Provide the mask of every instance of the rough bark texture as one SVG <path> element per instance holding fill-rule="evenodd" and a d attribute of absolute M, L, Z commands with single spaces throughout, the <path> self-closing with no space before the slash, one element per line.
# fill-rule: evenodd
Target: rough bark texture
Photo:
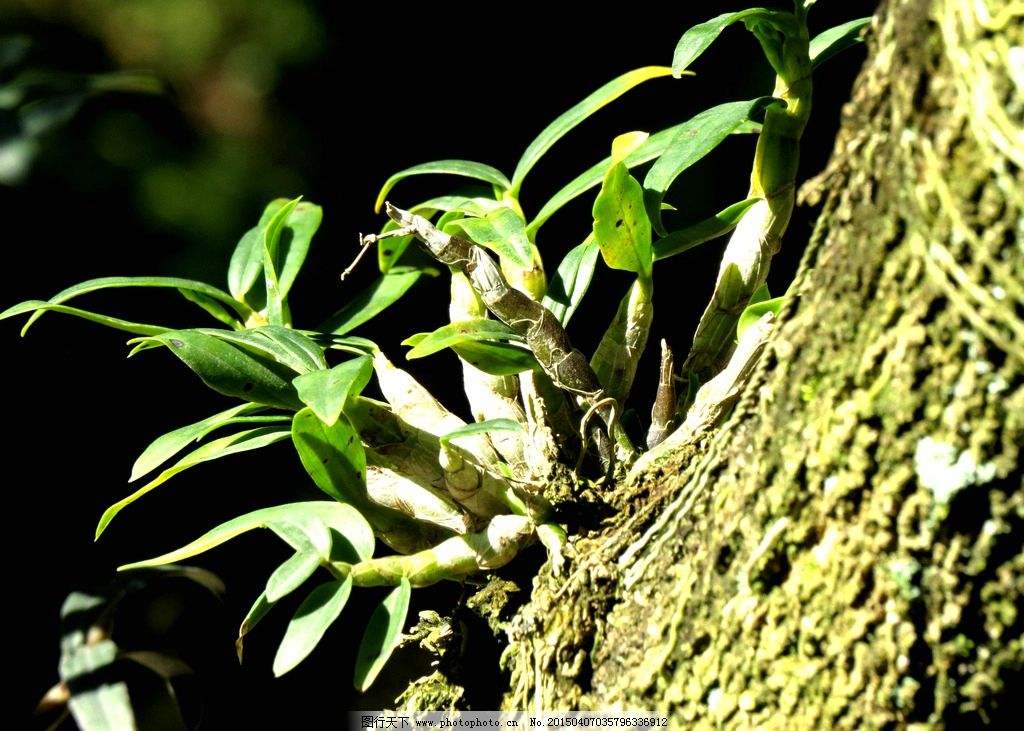
<path fill-rule="evenodd" d="M 1024 430 L 1024 136 L 1024 6 L 992 0 L 893 0 L 882 8 L 871 29 L 869 62 L 856 86 L 830 168 L 815 184 L 824 202 L 819 224 L 773 343 L 732 418 L 706 443 L 659 466 L 637 484 L 624 485 L 616 503 L 635 506 L 616 525 L 577 544 L 579 561 L 569 579 L 541 573 L 531 599 L 513 621 L 505 660 L 513 681 L 504 703 L 513 708 L 651 708 L 678 727 L 853 728 L 962 723 L 964 714 L 989 722 L 1003 721 L 1021 678 L 1024 580 L 1024 495 L 1021 459 Z"/>

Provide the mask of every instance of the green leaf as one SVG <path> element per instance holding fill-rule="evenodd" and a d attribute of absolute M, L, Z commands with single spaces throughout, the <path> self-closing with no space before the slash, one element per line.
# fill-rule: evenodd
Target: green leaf
<path fill-rule="evenodd" d="M 376 609 L 371 617 L 358 650 L 354 676 L 354 686 L 361 692 L 365 692 L 372 684 L 398 644 L 400 633 L 405 623 L 411 592 L 411 587 L 407 578 L 402 577 L 400 585 L 395 588 Z"/>
<path fill-rule="evenodd" d="M 289 202 L 285 199 L 276 199 L 266 206 L 257 225 L 242 236 L 233 253 L 228 270 L 228 291 L 238 302 L 246 302 L 246 297 L 255 285 L 263 269 L 263 233 L 265 228 L 282 208 Z M 253 309 L 258 310 L 266 303 L 262 297 L 259 302 L 255 302 Z"/>
<path fill-rule="evenodd" d="M 346 305 L 333 315 L 323 324 L 318 329 L 324 332 L 330 332 L 339 335 L 347 333 L 371 319 L 402 297 L 423 274 L 437 275 L 436 270 L 426 270 L 409 267 L 393 267 L 370 286 L 351 299 Z"/>
<path fill-rule="evenodd" d="M 372 359 L 368 356 L 362 356 L 342 363 L 330 369 L 313 371 L 295 378 L 293 383 L 301 401 L 313 410 L 318 418 L 328 426 L 334 425 L 349 398 L 362 392 L 373 374 Z"/>
<path fill-rule="evenodd" d="M 323 212 L 322 207 L 302 200 L 294 208 L 288 216 L 280 233 L 279 250 L 277 258 L 281 262 L 278 277 L 278 284 L 280 295 L 283 299 L 287 297 L 305 261 L 312 239 L 322 222 Z"/>
<path fill-rule="evenodd" d="M 474 242 L 495 252 L 504 260 L 521 269 L 528 269 L 533 266 L 532 255 L 532 247 L 526 233 L 526 224 L 522 217 L 509 207 L 502 206 L 492 211 L 482 218 L 463 218 L 450 224 L 464 231 L 466 237 Z"/>
<path fill-rule="evenodd" d="M 525 339 L 507 325 L 497 320 L 479 318 L 445 325 L 417 340 L 417 344 L 405 355 L 408 360 L 426 356 L 457 344 L 474 341 L 499 341 L 512 340 L 521 341 Z M 407 339 L 401 344 L 408 345 L 411 339 Z"/>
<path fill-rule="evenodd" d="M 406 169 L 394 174 L 386 181 L 377 198 L 375 205 L 375 212 L 379 212 L 388 194 L 397 183 L 410 176 L 426 174 L 446 174 L 467 177 L 480 180 L 491 184 L 502 190 L 507 190 L 511 188 L 511 183 L 503 173 L 494 167 L 473 161 L 448 159 L 421 164 Z"/>
<path fill-rule="evenodd" d="M 256 356 L 223 340 L 223 334 L 231 331 L 218 331 L 218 337 L 196 330 L 176 330 L 129 341 L 137 344 L 135 352 L 162 344 L 190 368 L 211 388 L 219 393 L 249 401 L 291 410 L 298 410 L 302 405 L 291 383 L 294 373 L 288 373 L 284 367 L 270 360 Z"/>
<path fill-rule="evenodd" d="M 495 418 L 464 425 L 440 437 L 439 442 L 444 445 L 453 440 L 463 437 L 489 433 L 498 431 L 515 432 L 520 433 L 524 431 L 523 426 L 515 420 L 506 418 Z"/>
<path fill-rule="evenodd" d="M 739 222 L 752 205 L 762 199 L 750 198 L 731 205 L 710 217 L 681 230 L 671 233 L 655 242 L 653 246 L 655 261 L 679 254 L 731 231 Z"/>
<path fill-rule="evenodd" d="M 608 157 L 587 170 L 561 189 L 545 204 L 537 215 L 527 226 L 527 233 L 533 241 L 539 229 L 552 215 L 569 202 L 588 190 L 601 184 L 605 175 L 612 164 L 612 158 Z M 630 169 L 660 156 L 673 140 L 677 131 L 687 123 L 681 123 L 652 135 L 642 144 L 627 156 L 623 162 Z"/>
<path fill-rule="evenodd" d="M 564 328 L 578 307 L 591 282 L 600 250 L 592 235 L 581 244 L 573 248 L 560 263 L 541 303 L 553 313 Z"/>
<path fill-rule="evenodd" d="M 195 304 L 222 323 L 233 329 L 237 329 L 244 327 L 244 323 L 235 315 L 227 310 L 221 303 L 205 295 L 191 290 L 179 289 L 179 293 L 187 300 Z"/>
<path fill-rule="evenodd" d="M 703 53 L 727 26 L 741 20 L 750 23 L 775 20 L 783 16 L 792 17 L 790 13 L 762 8 L 752 8 L 735 12 L 725 13 L 703 23 L 693 26 L 685 32 L 678 42 L 674 52 L 672 70 L 673 76 L 679 76 L 695 60 Z"/>
<path fill-rule="evenodd" d="M 286 221 L 301 200 L 295 199 L 285 204 L 273 217 L 263 231 L 262 241 L 264 284 L 266 297 L 266 317 L 270 325 L 289 325 L 290 321 L 284 295 L 281 289 L 278 270 L 281 264 L 281 243 Z"/>
<path fill-rule="evenodd" d="M 510 343 L 480 341 L 478 342 L 468 341 L 451 346 L 453 351 L 466 362 L 484 372 L 495 376 L 514 375 L 529 370 L 540 371 L 541 367 L 531 351 Z"/>
<path fill-rule="evenodd" d="M 327 365 L 322 348 L 314 340 L 300 332 L 290 328 L 268 325 L 239 331 L 207 328 L 195 329 L 194 332 L 199 332 L 232 344 L 258 357 L 267 358 L 299 374 L 325 369 Z"/>
<path fill-rule="evenodd" d="M 296 590 L 314 573 L 324 559 L 314 551 L 308 550 L 299 550 L 284 562 L 273 572 L 268 580 L 264 594 L 266 600 L 272 604 Z"/>
<path fill-rule="evenodd" d="M 288 426 L 271 426 L 242 431 L 210 442 L 199 447 L 168 468 L 164 470 L 155 478 L 125 498 L 111 505 L 103 514 L 97 527 L 95 536 L 97 540 L 115 516 L 123 509 L 177 474 L 200 463 L 242 452 L 260 448 L 287 438 L 290 432 Z"/>
<path fill-rule="evenodd" d="M 824 31 L 811 39 L 809 47 L 809 55 L 813 70 L 829 59 L 846 49 L 864 40 L 862 30 L 870 24 L 871 17 L 865 17 L 847 22 Z"/>
<path fill-rule="evenodd" d="M 350 503 L 361 509 L 368 504 L 365 485 L 366 479 L 366 461 L 365 452 L 358 433 L 349 420 L 342 414 L 330 425 L 320 420 L 310 408 L 304 408 L 295 415 L 292 424 L 292 439 L 303 465 L 318 487 L 337 501 Z"/>
<path fill-rule="evenodd" d="M 629 173 L 624 163 L 620 162 L 613 165 L 606 175 L 602 187 L 593 205 L 593 235 L 599 247 L 604 260 L 610 268 L 633 272 L 645 280 L 650 280 L 652 271 L 651 225 L 644 208 L 643 188 Z"/>
<path fill-rule="evenodd" d="M 373 532 L 365 518 L 352 506 L 330 501 L 311 501 L 294 503 L 254 511 L 225 522 L 183 547 L 152 559 L 129 564 L 119 567 L 120 571 L 164 565 L 191 558 L 218 546 L 239 535 L 257 528 L 268 528 L 288 543 L 297 526 L 309 525 L 313 519 L 345 537 L 357 550 L 363 561 L 372 555 L 374 544 Z"/>
<path fill-rule="evenodd" d="M 269 612 L 274 605 L 267 600 L 265 592 L 262 592 L 256 600 L 244 618 L 239 628 L 238 638 L 236 640 L 236 653 L 240 664 L 243 660 L 243 642 L 245 637 Z"/>
<path fill-rule="evenodd" d="M 63 305 L 53 304 L 39 300 L 30 300 L 15 305 L 0 313 L 0 320 L 31 312 L 54 311 L 79 317 L 115 329 L 129 332 L 137 335 L 154 336 L 167 332 L 170 328 L 154 325 L 132 322 Z M 30 318 L 20 333 L 24 335 L 34 320 Z"/>
<path fill-rule="evenodd" d="M 218 288 L 196 280 L 173 277 L 153 277 L 147 276 L 125 277 L 121 276 L 91 279 L 77 284 L 63 290 L 46 301 L 51 304 L 61 304 L 81 295 L 100 290 L 124 288 L 173 288 L 183 292 L 190 291 L 230 306 L 243 320 L 249 313 L 249 309 L 236 301 L 226 292 Z M 25 328 L 25 331 L 42 314 L 40 313 L 31 318 Z M 6 311 L 0 318 L 7 316 Z M 54 308 L 38 308 L 59 310 Z"/>
<path fill-rule="evenodd" d="M 542 131 L 529 145 L 519 161 L 512 179 L 511 191 L 512 197 L 517 197 L 523 181 L 527 174 L 553 145 L 576 126 L 600 109 L 631 89 L 648 80 L 668 76 L 671 72 L 670 68 L 658 66 L 648 66 L 630 71 L 605 84 L 557 118 Z"/>
<path fill-rule="evenodd" d="M 352 581 L 349 576 L 343 580 L 327 582 L 315 588 L 301 604 L 290 622 L 274 659 L 273 668 L 275 676 L 279 677 L 292 669 L 308 656 L 320 641 L 328 628 L 340 615 L 351 593 Z"/>
<path fill-rule="evenodd" d="M 664 236 L 665 230 L 661 223 L 661 205 L 666 191 L 679 174 L 705 156 L 743 123 L 771 105 L 783 103 L 772 97 L 762 97 L 752 100 L 721 104 L 698 114 L 679 127 L 672 141 L 666 150 L 650 169 L 644 181 L 645 201 L 648 214 L 657 231 Z"/>
<path fill-rule="evenodd" d="M 741 339 L 747 329 L 758 322 L 766 313 L 771 312 L 777 316 L 781 310 L 786 298 L 785 295 L 775 298 L 754 302 L 752 297 L 751 303 L 744 310 L 741 314 L 737 322 L 737 340 Z"/>
<path fill-rule="evenodd" d="M 218 413 L 192 424 L 178 428 L 159 437 L 150 444 L 135 461 L 129 481 L 134 481 L 147 474 L 179 452 L 190 443 L 198 441 L 213 431 L 224 426 L 241 423 L 278 422 L 288 418 L 284 416 L 244 416 L 264 409 L 260 405 L 246 403 Z"/>

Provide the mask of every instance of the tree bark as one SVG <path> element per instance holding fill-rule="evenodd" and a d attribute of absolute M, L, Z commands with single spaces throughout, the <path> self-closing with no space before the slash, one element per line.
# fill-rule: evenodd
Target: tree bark
<path fill-rule="evenodd" d="M 541 573 L 529 601 L 512 620 L 504 662 L 512 677 L 505 706 L 530 709 L 651 708 L 675 727 L 870 728 L 917 723 L 942 726 L 966 715 L 994 724 L 1006 716 L 1024 662 L 1022 600 L 1024 589 L 1024 498 L 1021 457 L 1024 423 L 1024 7 L 1008 0 L 890 0 L 871 24 L 869 60 L 856 85 L 828 170 L 803 189 L 804 198 L 823 200 L 822 212 L 776 334 L 734 413 L 711 439 L 656 466 L 634 483 L 615 486 L 615 504 L 633 506 L 602 532 L 576 541 L 578 561 L 567 578 Z"/>

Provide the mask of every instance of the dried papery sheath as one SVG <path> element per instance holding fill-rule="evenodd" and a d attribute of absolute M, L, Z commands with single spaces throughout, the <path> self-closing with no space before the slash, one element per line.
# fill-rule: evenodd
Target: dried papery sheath
<path fill-rule="evenodd" d="M 646 440 L 648 449 L 652 449 L 661 443 L 666 438 L 673 428 L 676 414 L 676 395 L 673 353 L 664 338 L 661 342 L 661 355 L 658 386 L 655 399 L 651 413 L 651 423 Z"/>
<path fill-rule="evenodd" d="M 524 337 L 541 367 L 557 386 L 577 396 L 603 420 L 608 431 L 614 432 L 617 404 L 603 393 L 597 377 L 584 355 L 573 347 L 564 329 L 552 313 L 543 306 L 509 285 L 495 262 L 483 248 L 464 239 L 442 232 L 425 218 L 397 208 L 388 203 L 386 207 L 388 214 L 400 227 L 392 235 L 414 234 L 427 251 L 439 261 L 464 273 L 488 310 L 496 317 Z"/>

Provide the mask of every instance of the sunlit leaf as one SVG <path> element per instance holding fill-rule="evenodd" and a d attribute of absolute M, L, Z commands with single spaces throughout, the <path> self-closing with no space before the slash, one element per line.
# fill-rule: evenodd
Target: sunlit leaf
<path fill-rule="evenodd" d="M 590 284 L 600 252 L 598 245 L 591 234 L 582 244 L 572 248 L 559 265 L 555 274 L 552 278 L 542 302 L 555 316 L 564 328 L 578 307 Z"/>
<path fill-rule="evenodd" d="M 536 232 L 552 215 L 569 202 L 588 190 L 601 184 L 605 175 L 612 163 L 612 157 L 607 157 L 578 176 L 552 196 L 528 225 L 527 232 L 532 241 L 536 236 Z M 675 137 L 676 132 L 687 123 L 681 123 L 652 135 L 624 159 L 627 168 L 632 168 L 656 158 L 661 155 Z"/>
<path fill-rule="evenodd" d="M 238 637 L 235 644 L 239 663 L 243 662 L 243 655 L 244 639 L 249 632 L 266 616 L 274 605 L 267 600 L 266 593 L 262 592 L 247 613 L 239 628 Z"/>
<path fill-rule="evenodd" d="M 400 181 L 410 176 L 428 174 L 446 174 L 472 178 L 489 183 L 503 190 L 508 190 L 512 185 L 502 172 L 491 166 L 471 161 L 449 159 L 420 164 L 395 173 L 385 183 L 378 195 L 374 211 L 379 212 L 392 188 Z"/>
<path fill-rule="evenodd" d="M 743 21 L 752 23 L 777 20 L 781 18 L 792 18 L 791 14 L 783 11 L 760 8 L 751 8 L 735 12 L 725 13 L 703 23 L 693 26 L 685 32 L 678 42 L 674 52 L 672 70 L 673 75 L 678 76 L 705 51 L 727 26 L 739 21 Z"/>
<path fill-rule="evenodd" d="M 137 728 L 136 721 L 126 683 L 122 681 L 95 683 L 96 678 L 109 676 L 113 664 L 117 661 L 119 649 L 111 639 L 105 639 L 90 643 L 83 643 L 72 652 L 63 652 L 59 668 L 62 681 L 79 690 L 71 695 L 68 705 L 77 725 L 84 731 L 109 731 L 113 729 L 123 729 L 131 731 Z"/>
<path fill-rule="evenodd" d="M 327 557 L 322 557 L 312 550 L 298 550 L 288 559 L 277 567 L 268 580 L 264 594 L 268 602 L 272 604 L 299 588 L 316 570 Z"/>
<path fill-rule="evenodd" d="M 368 383 L 373 373 L 372 360 L 369 356 L 362 356 L 342 363 L 330 369 L 318 370 L 296 377 L 293 382 L 300 400 L 312 409 L 318 418 L 328 426 L 334 425 L 341 413 L 347 399 L 360 393 Z"/>
<path fill-rule="evenodd" d="M 263 237 L 265 228 L 288 202 L 286 199 L 276 199 L 266 206 L 257 225 L 242 236 L 233 253 L 227 275 L 229 292 L 238 302 L 246 302 L 248 295 L 258 280 L 263 270 Z M 251 304 L 253 309 L 260 310 L 265 304 L 265 292 Z"/>
<path fill-rule="evenodd" d="M 258 357 L 267 358 L 300 374 L 327 368 L 327 364 L 322 349 L 314 340 L 300 332 L 291 328 L 270 325 L 242 330 L 231 330 L 202 328 L 191 331 L 205 334 L 232 344 Z"/>
<path fill-rule="evenodd" d="M 489 374 L 498 376 L 513 375 L 530 370 L 540 371 L 541 367 L 531 351 L 510 343 L 483 341 L 468 341 L 452 345 L 452 349 L 458 356 L 477 369 Z"/>
<path fill-rule="evenodd" d="M 260 448 L 288 438 L 290 431 L 287 425 L 271 426 L 247 430 L 209 442 L 192 451 L 170 467 L 164 470 L 155 478 L 128 496 L 110 506 L 103 514 L 96 529 L 96 539 L 100 536 L 116 515 L 123 509 L 160 485 L 175 475 L 200 463 L 242 452 Z"/>
<path fill-rule="evenodd" d="M 350 595 L 352 584 L 351 578 L 347 576 L 344 580 L 328 582 L 319 586 L 312 591 L 299 607 L 289 624 L 275 657 L 273 664 L 274 675 L 279 677 L 295 667 L 312 652 L 332 623 L 337 620 Z"/>
<path fill-rule="evenodd" d="M 593 208 L 593 236 L 599 247 L 605 263 L 611 268 L 633 272 L 648 281 L 652 273 L 651 225 L 644 207 L 644 194 L 640 185 L 629 173 L 624 163 L 620 162 L 613 165 L 606 175 Z"/>
<path fill-rule="evenodd" d="M 625 161 L 629 155 L 635 151 L 648 140 L 651 134 L 641 131 L 634 131 L 617 136 L 612 143 L 612 152 L 611 159 L 613 164 Z"/>
<path fill-rule="evenodd" d="M 331 501 L 311 501 L 294 503 L 258 510 L 225 522 L 183 547 L 152 559 L 129 564 L 119 567 L 120 571 L 164 565 L 191 558 L 218 546 L 239 535 L 257 528 L 268 528 L 287 542 L 297 526 L 307 525 L 314 519 L 343 536 L 358 550 L 363 559 L 372 556 L 374 541 L 372 530 L 359 511 L 351 506 Z"/>
<path fill-rule="evenodd" d="M 741 339 L 746 330 L 756 323 L 766 314 L 770 312 L 777 316 L 781 310 L 786 298 L 785 295 L 778 297 L 754 302 L 752 297 L 752 302 L 747 306 L 741 314 L 737 322 L 737 340 Z"/>
<path fill-rule="evenodd" d="M 61 304 L 87 293 L 108 289 L 131 288 L 173 288 L 185 293 L 185 291 L 197 293 L 228 306 L 243 320 L 250 311 L 245 305 L 235 301 L 229 294 L 218 288 L 199 281 L 174 277 L 135 276 L 137 277 L 105 277 L 88 280 L 64 289 L 45 302 L 52 304 Z M 25 330 L 41 316 L 41 312 L 32 317 L 26 325 Z M 54 308 L 38 308 L 59 311 Z M 0 317 L 8 316 L 5 311 Z"/>
<path fill-rule="evenodd" d="M 138 323 L 96 313 L 64 305 L 50 303 L 40 300 L 29 300 L 13 306 L 0 313 L 0 320 L 31 312 L 53 311 L 71 315 L 116 329 L 143 336 L 155 336 L 170 331 L 168 327 Z M 23 327 L 21 332 L 23 336 L 33 321 L 30 317 L 29 322 Z"/>
<path fill-rule="evenodd" d="M 649 66 L 630 71 L 607 83 L 565 112 L 548 125 L 529 145 L 519 161 L 512 179 L 511 192 L 513 196 L 517 197 L 524 178 L 549 149 L 560 139 L 588 117 L 626 92 L 646 81 L 671 75 L 671 69 L 659 66 Z"/>
<path fill-rule="evenodd" d="M 508 207 L 499 207 L 482 218 L 461 218 L 454 225 L 465 233 L 466 238 L 493 251 L 516 267 L 522 269 L 529 269 L 532 265 L 532 248 L 526 233 L 526 224 L 520 215 Z"/>
<path fill-rule="evenodd" d="M 286 416 L 244 416 L 263 410 L 261 405 L 246 403 L 218 413 L 197 422 L 176 429 L 157 438 L 142 452 L 133 465 L 129 483 L 147 474 L 179 452 L 189 444 L 198 441 L 216 429 L 232 424 L 258 422 L 272 422 L 286 420 Z"/>
<path fill-rule="evenodd" d="M 498 320 L 482 318 L 447 324 L 421 338 L 417 338 L 416 344 L 406 355 L 407 360 L 426 356 L 457 344 L 473 341 L 501 341 L 506 340 L 523 341 L 522 337 L 511 328 Z M 410 338 L 402 343 L 409 344 Z"/>
<path fill-rule="evenodd" d="M 261 236 L 263 257 L 263 267 L 266 310 L 266 318 L 270 325 L 290 325 L 290 318 L 285 301 L 285 297 L 280 285 L 279 271 L 281 264 L 281 243 L 285 233 L 285 223 L 300 201 L 296 199 L 287 203 L 273 216 L 264 229 Z"/>
<path fill-rule="evenodd" d="M 462 437 L 471 436 L 499 431 L 520 433 L 524 431 L 522 424 L 514 420 L 506 418 L 496 418 L 464 425 L 440 437 L 439 441 L 443 444 Z"/>
<path fill-rule="evenodd" d="M 731 205 L 710 217 L 678 231 L 673 232 L 653 243 L 655 261 L 681 253 L 729 232 L 736 226 L 750 207 L 760 199 L 756 198 L 749 198 Z"/>
<path fill-rule="evenodd" d="M 862 31 L 870 24 L 871 18 L 866 17 L 850 21 L 826 30 L 811 39 L 809 47 L 809 56 L 812 63 L 812 68 L 816 68 L 829 59 L 846 49 L 863 41 L 864 37 Z"/>
<path fill-rule="evenodd" d="M 356 689 L 362 692 L 370 687 L 397 646 L 401 631 L 404 626 L 411 594 L 411 587 L 408 580 L 403 577 L 399 586 L 394 589 L 377 608 L 371 617 L 359 647 L 355 666 L 354 683 Z"/>
<path fill-rule="evenodd" d="M 300 201 L 288 216 L 280 235 L 278 258 L 280 262 L 278 277 L 278 286 L 282 298 L 287 298 L 292 286 L 304 263 L 313 237 L 321 224 L 323 213 L 321 206 L 305 201 Z"/>
<path fill-rule="evenodd" d="M 256 356 L 223 340 L 223 335 L 216 337 L 197 330 L 175 330 L 129 341 L 136 344 L 135 352 L 157 345 L 165 346 L 189 367 L 211 388 L 220 393 L 253 402 L 294 410 L 302 407 L 291 381 L 295 374 L 272 360 Z M 226 334 L 234 331 L 219 331 Z"/>
<path fill-rule="evenodd" d="M 658 232 L 664 235 L 665 231 L 661 224 L 661 205 L 665 193 L 678 175 L 705 156 L 728 136 L 744 121 L 756 115 L 772 104 L 783 103 L 772 97 L 761 97 L 754 100 L 724 103 L 700 113 L 679 127 L 669 146 L 648 172 L 643 184 L 647 213 Z"/>

